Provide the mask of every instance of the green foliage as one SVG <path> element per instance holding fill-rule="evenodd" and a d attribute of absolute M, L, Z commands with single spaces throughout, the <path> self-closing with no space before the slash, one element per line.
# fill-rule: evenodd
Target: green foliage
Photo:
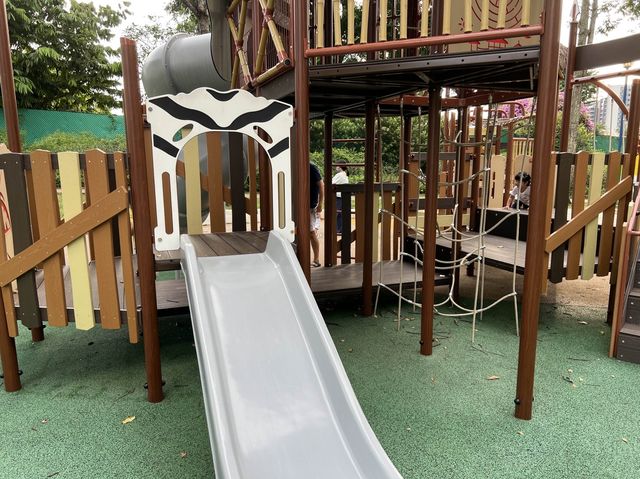
<path fill-rule="evenodd" d="M 124 32 L 125 36 L 136 41 L 139 57 L 142 63 L 156 47 L 165 43 L 174 35 L 181 32 L 193 32 L 193 27 L 186 27 L 192 29 L 182 29 L 184 25 L 180 23 L 168 25 L 163 24 L 157 16 L 147 16 L 146 23 L 142 24 L 133 23 L 127 26 Z"/>
<path fill-rule="evenodd" d="M 92 149 L 100 149 L 107 152 L 122 151 L 126 150 L 126 144 L 125 135 L 121 134 L 113 138 L 101 138 L 91 133 L 86 132 L 80 133 L 69 133 L 59 131 L 46 136 L 31 144 L 26 146 L 24 151 L 32 151 L 38 149 L 48 150 L 52 152 L 71 151 L 82 152 Z"/>
<path fill-rule="evenodd" d="M 120 24 L 127 14 L 128 2 L 124 1 L 116 10 L 106 6 L 95 7 L 92 3 L 81 3 L 75 0 L 8 0 L 6 4 L 11 40 L 11 48 L 18 105 L 23 108 L 89 112 L 106 112 L 120 106 L 120 88 L 119 79 L 121 68 L 117 58 L 117 50 L 105 45 L 113 36 L 112 29 Z"/>
<path fill-rule="evenodd" d="M 209 13 L 206 0 L 170 0 L 165 8 L 168 13 L 172 14 L 177 23 L 176 28 L 180 31 L 202 34 L 210 32 L 210 26 Z"/>
<path fill-rule="evenodd" d="M 640 1 L 636 0 L 605 0 L 598 11 L 603 16 L 603 21 L 598 29 L 600 33 L 608 33 L 617 28 L 623 19 L 627 21 L 636 22 L 636 27 L 635 31 L 637 32 L 638 19 L 640 21 Z"/>

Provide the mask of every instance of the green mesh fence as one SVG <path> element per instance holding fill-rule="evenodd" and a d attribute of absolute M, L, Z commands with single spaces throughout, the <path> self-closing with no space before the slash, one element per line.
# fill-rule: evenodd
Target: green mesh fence
<path fill-rule="evenodd" d="M 19 128 L 24 135 L 23 141 L 27 144 L 31 143 L 55 132 L 79 133 L 86 132 L 91 133 L 100 138 L 112 138 L 118 135 L 124 134 L 124 117 L 120 115 L 105 115 L 85 113 L 19 109 Z M 0 129 L 6 130 L 3 112 L 0 108 Z"/>

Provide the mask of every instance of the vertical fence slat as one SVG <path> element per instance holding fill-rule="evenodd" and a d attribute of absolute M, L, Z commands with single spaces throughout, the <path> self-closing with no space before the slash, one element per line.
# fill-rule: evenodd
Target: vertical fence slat
<path fill-rule="evenodd" d="M 347 0 L 347 44 L 352 46 L 355 42 L 355 0 Z"/>
<path fill-rule="evenodd" d="M 604 276 L 608 274 L 610 268 L 613 245 L 613 231 L 615 208 L 615 204 L 603 212 L 602 223 L 600 229 L 600 242 L 598 256 L 597 276 Z M 612 152 L 607 155 L 608 159 L 607 177 L 606 190 L 608 191 L 616 185 L 620 179 L 621 159 L 621 154 L 618 152 Z"/>
<path fill-rule="evenodd" d="M 187 230 L 189 234 L 202 234 L 202 215 L 201 192 L 200 175 L 198 138 L 195 137 L 185 144 L 183 149 L 185 169 L 186 209 L 187 213 Z"/>
<path fill-rule="evenodd" d="M 587 280 L 592 278 L 594 273 L 597 237 L 598 225 L 598 219 L 596 218 L 585 227 L 585 236 L 583 252 L 582 279 Z M 594 153 L 591 155 L 592 163 L 591 179 L 589 183 L 588 204 L 595 202 L 601 195 L 601 188 L 603 177 L 605 162 L 605 153 Z"/>
<path fill-rule="evenodd" d="M 507 4 L 507 0 L 499 0 L 498 12 L 497 27 L 497 28 L 501 29 L 505 28 L 506 22 Z"/>
<path fill-rule="evenodd" d="M 334 36 L 334 46 L 338 46 L 342 44 L 341 23 L 340 18 L 341 20 L 340 13 L 340 0 L 333 0 L 333 14 Z"/>
<path fill-rule="evenodd" d="M 72 286 L 71 291 L 73 302 L 75 324 L 77 329 L 86 330 L 93 328 L 95 324 L 94 310 L 89 271 L 89 261 L 85 237 L 83 236 L 70 243 L 67 248 L 68 261 Z M 80 161 L 78 153 L 72 152 L 58 153 L 58 160 L 65 222 L 82 212 L 83 208 Z"/>
<path fill-rule="evenodd" d="M 481 15 L 481 31 L 485 31 L 489 29 L 489 0 L 482 0 Z"/>
<path fill-rule="evenodd" d="M 121 322 L 114 253 L 111 222 L 107 222 L 92 230 L 91 235 L 94 241 L 95 261 L 99 298 L 99 305 L 102 327 L 106 329 L 119 329 Z M 107 161 L 107 156 L 103 151 L 93 150 L 85 153 L 86 163 L 86 177 L 85 182 L 90 185 L 89 196 L 92 204 L 106 196 L 109 192 Z"/>
<path fill-rule="evenodd" d="M 552 226 L 552 231 L 555 231 L 566 224 L 568 217 L 567 212 L 569 205 L 570 190 L 568 186 L 570 182 L 571 169 L 574 159 L 574 154 L 570 153 L 560 153 L 558 157 L 555 198 L 554 204 L 555 208 L 555 213 Z M 553 283 L 558 283 L 562 281 L 564 274 L 565 247 L 563 245 L 551 253 L 551 268 L 549 280 Z"/>
<path fill-rule="evenodd" d="M 56 184 L 50 151 L 37 150 L 31 153 L 31 165 L 33 177 L 34 191 L 39 230 L 41 235 L 45 235 L 58 227 L 60 220 L 57 197 Z M 52 326 L 62 327 L 67 326 L 68 321 L 65 296 L 64 292 L 63 263 L 62 250 L 43 261 L 43 266 L 47 312 L 47 321 Z"/>
<path fill-rule="evenodd" d="M 7 325 L 7 330 L 10 337 L 18 337 L 18 330 L 17 321 L 14 303 L 13 292 L 11 284 L 1 288 L 1 290 Z M 5 227 L 4 222 L 3 215 L 0 211 L 0 267 L 8 260 L 5 236 L 4 231 Z"/>
<path fill-rule="evenodd" d="M 324 24 L 325 20 L 324 15 L 325 4 L 325 0 L 316 0 L 315 22 L 316 44 L 316 48 L 322 48 L 325 46 L 324 33 Z"/>
<path fill-rule="evenodd" d="M 612 278 L 617 279 L 617 273 L 618 273 L 620 249 L 623 240 L 622 237 L 625 233 L 624 224 L 628 216 L 629 201 L 631 200 L 631 191 L 629 194 L 622 198 L 618 203 L 613 250 L 613 264 L 611 270 Z M 629 154 L 624 154 L 622 158 L 622 165 L 621 180 L 632 174 L 632 161 Z M 635 160 L 634 158 L 633 165 L 635 165 Z"/>
<path fill-rule="evenodd" d="M 151 131 L 150 127 L 145 127 L 144 132 L 145 163 L 148 181 L 148 189 L 149 205 L 155 205 L 156 203 L 153 169 L 152 143 L 151 140 Z M 151 208 L 150 212 L 151 226 L 153 228 L 157 226 L 157 215 L 156 208 Z"/>
<path fill-rule="evenodd" d="M 256 160 L 256 150 L 257 144 L 253 139 L 248 137 L 247 140 L 248 151 L 247 155 L 248 161 L 249 191 L 249 204 L 250 226 L 252 231 L 258 231 L 258 223 L 257 218 L 258 214 L 257 209 L 257 184 L 256 169 L 257 165 Z"/>
<path fill-rule="evenodd" d="M 365 230 L 364 199 L 364 194 L 360 192 L 355 194 L 355 206 L 356 214 L 355 212 L 356 226 L 356 247 L 355 262 L 359 263 L 363 262 L 364 254 L 364 235 L 370 233 Z"/>
<path fill-rule="evenodd" d="M 126 310 L 127 323 L 129 335 L 129 341 L 132 343 L 137 343 L 139 338 L 138 324 L 137 319 L 137 307 L 135 285 L 135 276 L 133 262 L 133 253 L 132 236 L 129 207 L 118 215 L 119 237 L 121 256 L 122 273 L 124 285 L 124 306 Z M 123 187 L 128 188 L 127 173 L 124 154 L 120 152 L 114 154 L 114 161 L 116 180 L 116 187 Z"/>
<path fill-rule="evenodd" d="M 530 0 L 523 0 L 522 3 L 522 7 L 521 26 L 526 26 L 530 25 L 531 8 L 531 4 Z"/>
<path fill-rule="evenodd" d="M 210 228 L 212 232 L 225 232 L 225 215 L 224 200 L 223 181 L 221 135 L 219 132 L 207 133 L 208 174 L 209 196 Z"/>
<path fill-rule="evenodd" d="M 22 161 L 22 156 L 18 154 L 7 154 L 0 156 L 0 166 L 5 172 L 9 211 L 12 222 L 14 254 L 17 255 L 32 244 L 32 237 L 27 187 Z M 18 316 L 23 324 L 30 328 L 40 328 L 42 324 L 38 302 L 34 271 L 29 271 L 17 279 L 19 301 L 20 305 Z"/>
<path fill-rule="evenodd" d="M 370 0 L 363 0 L 362 7 L 361 22 L 360 39 L 360 43 L 363 44 L 367 43 L 368 39 L 369 14 L 370 6 Z"/>
<path fill-rule="evenodd" d="M 379 0 L 379 15 L 380 19 L 378 35 L 378 41 L 387 41 L 387 23 L 388 13 L 387 15 L 388 8 L 388 4 L 387 0 Z"/>
<path fill-rule="evenodd" d="M 451 33 L 451 0 L 443 0 L 442 29 L 442 34 L 447 35 Z"/>
<path fill-rule="evenodd" d="M 430 0 L 423 0 L 422 3 L 421 13 L 420 26 L 420 37 L 427 37 L 429 34 L 429 12 Z"/>
<path fill-rule="evenodd" d="M 400 24 L 399 39 L 406 39 L 408 31 L 408 0 L 400 0 Z"/>
<path fill-rule="evenodd" d="M 472 4 L 472 0 L 464 0 L 464 11 L 463 28 L 465 33 L 473 32 L 473 23 Z"/>
<path fill-rule="evenodd" d="M 574 183 L 572 201 L 572 219 L 584 209 L 588 168 L 589 153 L 585 152 L 579 152 L 576 156 L 575 160 L 574 177 Z M 578 278 L 580 270 L 580 261 L 583 233 L 582 229 L 570 239 L 568 243 L 568 249 L 566 273 L 567 280 L 574 280 Z"/>

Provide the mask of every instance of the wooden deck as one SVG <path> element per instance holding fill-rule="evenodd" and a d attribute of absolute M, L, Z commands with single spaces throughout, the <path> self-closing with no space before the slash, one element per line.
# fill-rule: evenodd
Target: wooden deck
<path fill-rule="evenodd" d="M 268 237 L 268 232 L 253 232 L 249 233 L 235 233 L 196 235 L 192 236 L 199 256 L 217 256 L 259 253 L 265 251 Z M 179 252 L 157 253 L 158 272 L 176 270 L 176 277 L 156 281 L 157 308 L 160 314 L 169 315 L 188 311 L 188 300 L 185 282 L 179 271 Z M 314 294 L 319 295 L 348 292 L 359 292 L 362 287 L 363 263 L 354 263 L 329 267 L 312 268 L 311 288 Z M 422 268 L 415 269 L 412 263 L 405 262 L 402 266 L 400 261 L 385 261 L 382 265 L 382 282 L 391 287 L 397 287 L 400 283 L 413 284 L 417 273 L 418 286 L 421 286 Z M 115 265 L 118 288 L 118 295 L 122 321 L 126 322 L 126 305 L 122 275 L 121 258 L 116 258 Z M 74 321 L 74 316 L 71 280 L 68 266 L 64 266 L 63 271 L 66 305 L 70 321 Z M 100 301 L 98 293 L 95 262 L 91 262 L 89 268 L 93 302 L 96 321 L 99 321 Z M 47 304 L 43 271 L 37 270 L 36 281 L 40 309 L 45 321 Z M 373 267 L 372 286 L 376 286 L 380 278 L 381 263 L 375 263 Z M 136 276 L 136 311 L 140 310 L 140 298 L 138 278 Z M 449 284 L 449 279 L 438 275 L 436 285 Z M 14 293 L 14 304 L 19 307 L 18 295 Z M 137 269 L 137 262 L 134 256 L 134 268 Z"/>

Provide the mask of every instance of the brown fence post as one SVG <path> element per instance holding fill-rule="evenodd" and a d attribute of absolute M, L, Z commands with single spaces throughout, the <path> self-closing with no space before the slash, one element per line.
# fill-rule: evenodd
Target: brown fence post
<path fill-rule="evenodd" d="M 131 194 L 141 298 L 144 349 L 149 401 L 154 403 L 162 401 L 163 397 L 157 312 L 157 306 L 155 282 L 155 262 L 152 241 L 152 231 L 149 214 L 150 210 L 145 159 L 142 108 L 139 86 L 137 53 L 135 41 L 122 37 L 120 41 L 121 45 L 124 93 L 123 97 L 127 143 L 131 181 Z"/>

